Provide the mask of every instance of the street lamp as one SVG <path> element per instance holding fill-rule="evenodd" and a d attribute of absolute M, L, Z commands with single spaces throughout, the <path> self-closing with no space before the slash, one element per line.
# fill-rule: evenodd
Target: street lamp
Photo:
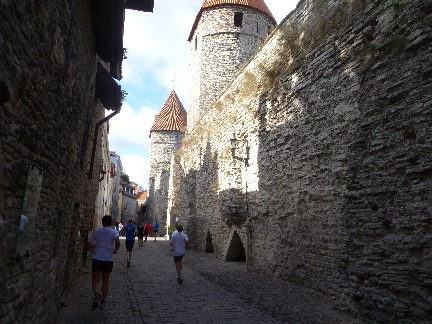
<path fill-rule="evenodd" d="M 230 140 L 230 146 L 233 160 L 234 159 L 236 159 L 241 161 L 244 162 L 246 167 L 250 166 L 249 165 L 249 152 L 250 148 L 247 142 L 246 143 L 246 157 L 244 158 L 236 156 L 236 154 L 235 152 L 238 147 L 239 142 L 235 135 L 235 133 L 233 133 L 232 137 Z"/>

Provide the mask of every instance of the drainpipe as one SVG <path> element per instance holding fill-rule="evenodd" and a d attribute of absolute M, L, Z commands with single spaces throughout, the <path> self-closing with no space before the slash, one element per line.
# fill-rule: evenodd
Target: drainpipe
<path fill-rule="evenodd" d="M 252 226 L 249 221 L 250 221 L 249 214 L 248 192 L 248 185 L 246 180 L 245 186 L 246 196 L 245 194 L 246 202 L 246 213 L 247 217 L 246 230 L 246 266 L 248 272 L 251 268 L 250 264 L 251 254 L 251 246 L 252 230 Z"/>
<path fill-rule="evenodd" d="M 250 269 L 250 249 L 251 231 L 251 225 L 247 224 L 246 227 L 246 268 L 248 272 Z"/>
<path fill-rule="evenodd" d="M 120 112 L 121 107 L 119 107 L 112 113 L 98 122 L 95 126 L 95 130 L 94 134 L 92 152 L 91 157 L 90 166 L 88 174 L 88 179 L 92 179 L 92 176 L 94 164 L 95 155 L 97 142 L 99 127 L 104 123 L 114 116 Z"/>

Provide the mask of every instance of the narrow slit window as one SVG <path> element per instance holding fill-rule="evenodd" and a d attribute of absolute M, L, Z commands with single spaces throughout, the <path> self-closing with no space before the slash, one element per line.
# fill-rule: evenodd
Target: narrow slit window
<path fill-rule="evenodd" d="M 197 37 L 195 37 L 195 50 L 197 50 L 197 48 L 198 42 Z"/>
<path fill-rule="evenodd" d="M 258 35 L 259 33 L 259 23 L 257 20 L 256 25 L 256 31 Z"/>
<path fill-rule="evenodd" d="M 236 12 L 234 15 L 234 25 L 237 27 L 242 27 L 243 19 L 243 13 L 239 12 Z"/>

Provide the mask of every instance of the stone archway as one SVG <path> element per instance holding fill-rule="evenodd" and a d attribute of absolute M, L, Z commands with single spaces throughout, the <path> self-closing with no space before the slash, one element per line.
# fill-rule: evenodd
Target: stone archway
<path fill-rule="evenodd" d="M 206 244 L 205 249 L 205 253 L 214 253 L 214 249 L 212 241 L 212 236 L 209 230 L 207 231 Z"/>
<path fill-rule="evenodd" d="M 233 261 L 246 262 L 246 256 L 245 249 L 239 235 L 235 230 L 234 232 L 231 239 L 231 240 L 225 259 L 225 261 Z"/>

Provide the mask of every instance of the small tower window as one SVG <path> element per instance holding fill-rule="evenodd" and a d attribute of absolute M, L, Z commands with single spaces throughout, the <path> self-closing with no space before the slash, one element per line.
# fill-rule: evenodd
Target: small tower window
<path fill-rule="evenodd" d="M 197 50 L 197 48 L 198 42 L 197 37 L 195 37 L 195 50 Z"/>
<path fill-rule="evenodd" d="M 256 27 L 256 31 L 258 35 L 259 32 L 259 23 L 257 20 Z"/>
<path fill-rule="evenodd" d="M 234 15 L 234 25 L 237 27 L 242 27 L 243 19 L 243 13 L 239 12 L 235 12 Z"/>

